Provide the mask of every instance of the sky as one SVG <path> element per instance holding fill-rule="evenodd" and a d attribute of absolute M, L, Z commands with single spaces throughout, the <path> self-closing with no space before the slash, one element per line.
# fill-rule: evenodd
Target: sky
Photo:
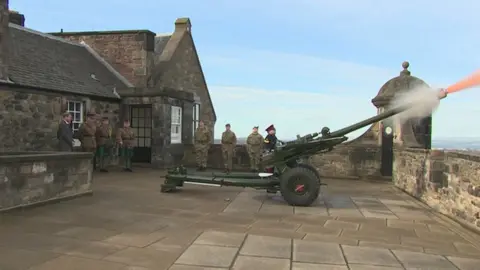
<path fill-rule="evenodd" d="M 324 125 L 334 130 L 375 115 L 376 109 L 371 102 L 383 84 L 400 73 L 402 61 L 409 61 L 411 74 L 420 78 L 433 87 L 446 87 L 480 69 L 480 31 L 478 31 L 480 2 L 471 0 L 442 1 L 422 0 L 385 1 L 381 0 L 244 0 L 240 1 L 218 0 L 187 0 L 179 1 L 143 0 L 134 2 L 125 0 L 79 1 L 49 0 L 36 1 L 26 0 L 10 0 L 10 8 L 24 14 L 26 27 L 44 32 L 108 30 L 147 29 L 157 33 L 168 33 L 173 31 L 175 18 L 190 17 L 192 24 L 192 32 L 217 115 L 216 136 L 220 135 L 226 123 L 230 123 L 239 137 L 246 137 L 257 124 L 262 130 L 271 124 L 276 125 L 278 138 L 292 138 L 297 134 L 304 134 L 320 131 Z M 480 88 L 453 94 L 443 101 L 433 116 L 433 138 L 480 138 L 480 106 Z M 350 134 L 351 138 L 361 135 L 367 128 Z"/>

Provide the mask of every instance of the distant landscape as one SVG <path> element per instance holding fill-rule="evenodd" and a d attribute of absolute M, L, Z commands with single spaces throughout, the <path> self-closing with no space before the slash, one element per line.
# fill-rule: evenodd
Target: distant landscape
<path fill-rule="evenodd" d="M 480 151 L 480 138 L 476 139 L 477 138 L 440 138 L 438 139 L 433 139 L 432 144 L 433 148 L 446 149 L 471 150 L 475 150 Z M 246 140 L 246 138 L 238 138 L 238 144 L 245 144 Z M 215 139 L 215 143 L 218 144 L 222 141 L 219 139 Z"/>

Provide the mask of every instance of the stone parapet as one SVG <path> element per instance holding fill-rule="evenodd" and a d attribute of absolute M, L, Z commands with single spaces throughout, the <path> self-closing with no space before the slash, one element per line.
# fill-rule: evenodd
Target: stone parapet
<path fill-rule="evenodd" d="M 319 172 L 321 176 L 331 178 L 368 178 L 373 177 L 378 178 L 380 175 L 380 168 L 381 150 L 379 146 L 372 144 L 342 144 L 335 148 L 330 152 L 314 155 L 309 159 L 309 163 L 315 167 Z M 195 152 L 192 144 L 183 146 L 183 151 L 176 151 L 175 165 L 183 164 L 184 166 L 195 167 Z M 245 145 L 238 145 L 235 150 L 233 161 L 233 166 L 235 170 L 247 170 L 249 167 L 249 157 Z M 208 165 L 210 168 L 223 169 L 224 165 L 220 144 L 214 144 L 209 148 Z"/>
<path fill-rule="evenodd" d="M 69 198 L 92 193 L 92 154 L 88 153 L 78 153 L 40 152 L 4 152 L 0 154 L 0 212 L 17 208 L 25 207 L 57 200 Z"/>
<path fill-rule="evenodd" d="M 434 150 L 407 149 L 396 149 L 395 154 L 393 182 L 396 186 L 413 196 L 421 200 L 436 210 L 480 232 L 480 157 L 479 153 L 469 152 Z"/>

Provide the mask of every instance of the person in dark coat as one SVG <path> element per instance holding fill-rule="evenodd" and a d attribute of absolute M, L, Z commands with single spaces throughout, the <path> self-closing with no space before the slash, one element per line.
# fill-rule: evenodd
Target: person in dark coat
<path fill-rule="evenodd" d="M 270 151 L 274 150 L 278 140 L 275 134 L 276 132 L 274 125 L 272 123 L 266 130 L 268 133 L 264 140 L 265 150 Z"/>
<path fill-rule="evenodd" d="M 72 115 L 67 112 L 62 115 L 63 118 L 59 125 L 57 132 L 57 138 L 59 141 L 59 151 L 70 152 L 74 151 L 73 150 L 73 132 L 71 123 L 72 121 Z"/>

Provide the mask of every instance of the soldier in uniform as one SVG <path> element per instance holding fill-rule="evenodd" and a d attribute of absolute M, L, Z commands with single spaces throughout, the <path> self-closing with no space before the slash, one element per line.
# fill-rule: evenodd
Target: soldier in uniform
<path fill-rule="evenodd" d="M 96 136 L 97 150 L 96 155 L 98 162 L 99 160 L 100 171 L 103 172 L 108 172 L 105 168 L 105 157 L 107 152 L 111 150 L 112 145 L 111 138 L 112 134 L 112 130 L 109 124 L 109 120 L 108 117 L 104 117 L 103 116 L 101 125 L 97 128 Z"/>
<path fill-rule="evenodd" d="M 252 131 L 252 132 L 247 138 L 246 144 L 248 155 L 249 153 L 250 160 L 250 164 L 252 172 L 258 172 L 258 167 L 260 162 L 264 141 L 264 140 L 263 136 L 258 133 L 258 126 L 255 126 Z"/>
<path fill-rule="evenodd" d="M 226 124 L 226 129 L 222 134 L 221 144 L 224 163 L 225 168 L 225 172 L 228 173 L 232 170 L 232 162 L 234 150 L 236 146 L 237 140 L 235 133 L 231 130 L 231 126 L 230 124 Z"/>
<path fill-rule="evenodd" d="M 200 121 L 198 127 L 195 132 L 194 137 L 194 147 L 196 154 L 197 170 L 200 171 L 204 171 L 206 168 L 208 157 L 208 152 L 211 142 L 211 134 L 207 127 L 205 127 L 204 122 Z"/>
<path fill-rule="evenodd" d="M 266 129 L 266 131 L 268 134 L 265 138 L 264 142 L 265 146 L 265 150 L 269 152 L 275 149 L 275 147 L 277 143 L 277 138 L 275 134 L 276 132 L 276 130 L 273 124 Z"/>
<path fill-rule="evenodd" d="M 78 136 L 81 143 L 82 151 L 87 152 L 93 153 L 94 154 L 96 150 L 96 132 L 97 126 L 95 116 L 97 115 L 94 113 L 88 113 L 87 116 L 86 122 L 84 123 L 79 127 Z M 95 155 L 94 157 L 93 155 L 93 168 L 96 169 Z"/>
<path fill-rule="evenodd" d="M 124 120 L 123 125 L 123 127 L 119 129 L 116 136 L 116 140 L 119 145 L 120 151 L 120 156 L 122 156 L 124 160 L 125 164 L 125 166 L 124 170 L 130 172 L 132 172 L 131 163 L 131 159 L 133 155 L 133 151 L 135 136 L 134 131 L 131 129 L 129 120 Z"/>

